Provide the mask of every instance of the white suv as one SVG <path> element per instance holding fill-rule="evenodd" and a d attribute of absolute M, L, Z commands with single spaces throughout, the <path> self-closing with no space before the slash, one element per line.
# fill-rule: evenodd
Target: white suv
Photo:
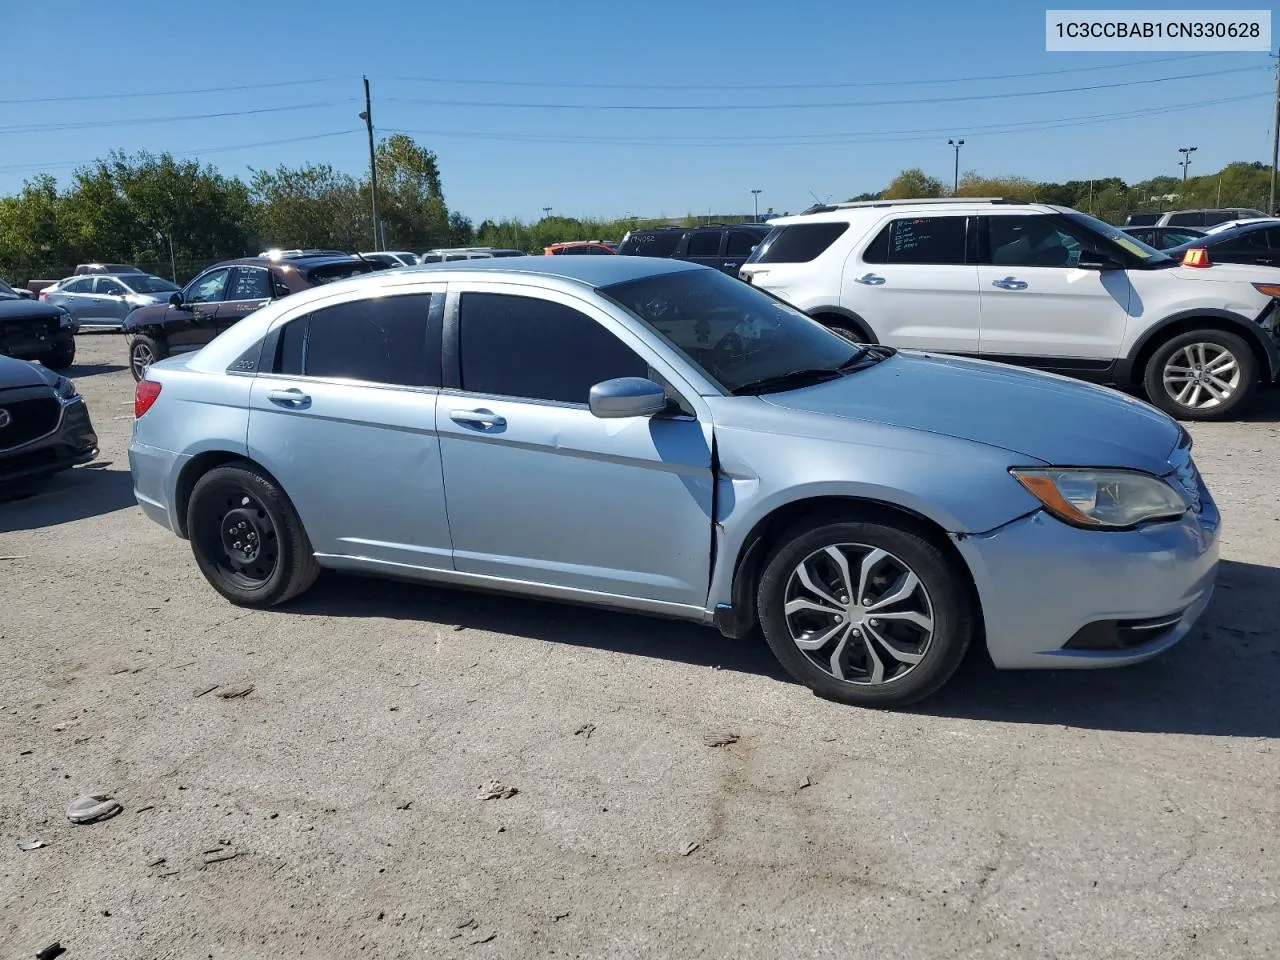
<path fill-rule="evenodd" d="M 1280 274 L 1279 268 L 1226 264 L 1186 266 L 1105 223 L 1071 209 L 1012 200 L 955 198 L 944 200 L 877 201 L 818 206 L 800 215 L 772 220 L 773 229 L 741 269 L 742 278 L 787 301 L 850 339 L 1005 361 L 1124 387 L 1144 386 L 1150 401 L 1178 418 L 1193 420 L 1225 418 L 1240 412 L 1260 382 L 1271 384 L 1280 372 L 1276 335 Z"/>

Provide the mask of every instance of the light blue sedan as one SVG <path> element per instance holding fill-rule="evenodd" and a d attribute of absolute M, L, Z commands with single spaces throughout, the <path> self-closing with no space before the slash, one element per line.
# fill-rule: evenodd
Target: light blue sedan
<path fill-rule="evenodd" d="M 785 669 L 822 696 L 864 706 L 897 706 L 926 696 L 947 681 L 976 637 L 999 668 L 1101 667 L 1135 663 L 1162 652 L 1187 634 L 1211 597 L 1218 559 L 1219 514 L 1190 457 L 1190 438 L 1173 420 L 1145 404 L 1102 388 L 995 364 L 849 343 L 780 301 L 717 271 L 676 261 L 624 257 L 476 260 L 377 273 L 307 291 L 261 308 L 198 352 L 155 363 L 138 386 L 130 457 L 136 498 L 147 515 L 190 541 L 197 564 L 217 592 L 242 607 L 268 607 L 298 596 L 325 567 L 587 603 L 707 623 L 736 638 L 760 629 Z"/>

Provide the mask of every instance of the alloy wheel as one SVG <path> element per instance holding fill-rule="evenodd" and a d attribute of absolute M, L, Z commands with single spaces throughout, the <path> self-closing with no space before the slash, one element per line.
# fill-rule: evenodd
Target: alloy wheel
<path fill-rule="evenodd" d="M 787 583 L 784 612 L 791 639 L 813 664 L 839 681 L 876 686 L 896 680 L 911 672 L 926 655 L 934 636 L 934 612 L 931 598 L 917 574 L 900 558 L 882 549 L 861 544 L 835 544 L 814 551 L 796 566 Z"/>
<path fill-rule="evenodd" d="M 1189 409 L 1208 410 L 1226 403 L 1233 397 L 1241 385 L 1242 375 L 1241 366 L 1234 354 L 1224 346 L 1210 342 L 1189 343 L 1171 355 L 1162 370 L 1162 379 L 1165 392 L 1178 404 Z"/>
<path fill-rule="evenodd" d="M 139 380 L 144 377 L 149 367 L 155 360 L 153 352 L 148 344 L 139 342 L 133 345 L 130 356 L 132 366 Z"/>

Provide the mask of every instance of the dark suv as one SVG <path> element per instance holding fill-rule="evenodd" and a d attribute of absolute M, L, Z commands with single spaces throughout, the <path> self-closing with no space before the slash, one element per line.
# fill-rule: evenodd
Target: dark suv
<path fill-rule="evenodd" d="M 754 249 L 772 229 L 766 224 L 747 224 L 654 228 L 628 231 L 617 248 L 617 254 L 624 256 L 641 256 L 678 259 L 710 266 L 736 277 L 740 268 Z"/>
<path fill-rule="evenodd" d="M 267 302 L 314 286 L 371 272 L 381 265 L 343 254 L 305 254 L 298 256 L 251 257 L 221 262 L 207 269 L 170 298 L 168 303 L 134 309 L 126 318 L 122 328 L 128 336 L 129 365 L 135 380 L 140 380 L 150 364 L 173 354 L 197 350 L 229 327 Z"/>

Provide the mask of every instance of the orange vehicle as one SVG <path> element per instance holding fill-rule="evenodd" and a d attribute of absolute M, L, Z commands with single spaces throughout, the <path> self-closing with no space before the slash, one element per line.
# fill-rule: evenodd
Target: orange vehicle
<path fill-rule="evenodd" d="M 617 250 L 614 246 L 603 241 L 572 241 L 553 244 L 544 248 L 545 255 L 615 255 Z"/>

